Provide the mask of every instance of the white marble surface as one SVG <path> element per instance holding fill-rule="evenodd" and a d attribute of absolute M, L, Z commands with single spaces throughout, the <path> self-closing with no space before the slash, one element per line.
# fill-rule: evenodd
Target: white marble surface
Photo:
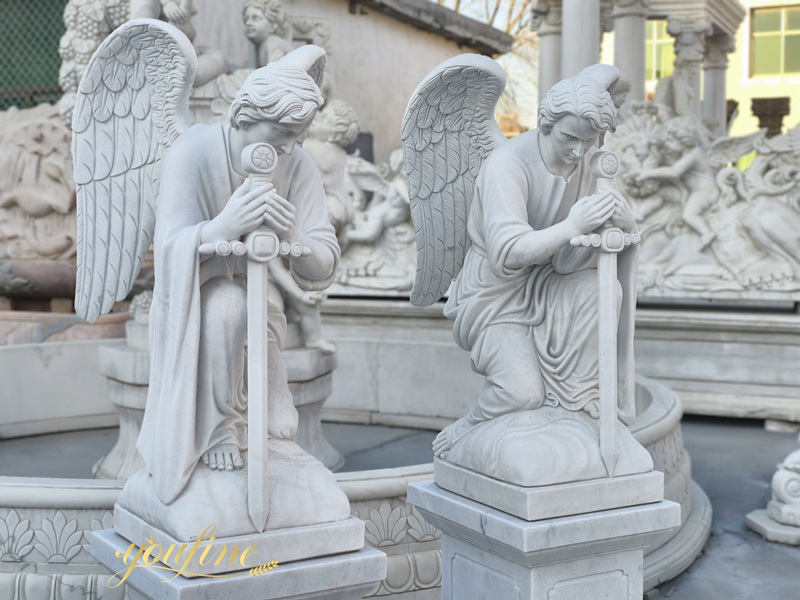
<path fill-rule="evenodd" d="M 434 480 L 441 488 L 528 521 L 534 521 L 662 501 L 664 495 L 664 478 L 662 473 L 654 471 L 639 474 L 532 487 L 522 487 L 482 475 L 437 458 L 434 462 Z"/>
<path fill-rule="evenodd" d="M 478 539 L 484 536 L 526 553 L 557 549 L 563 546 L 581 544 L 589 547 L 596 542 L 609 543 L 613 540 L 643 534 L 651 534 L 680 525 L 680 506 L 673 502 L 664 500 L 660 502 L 581 515 L 561 517 L 542 521 L 528 522 L 441 489 L 432 481 L 409 485 L 408 502 L 423 512 L 429 521 L 441 529 L 444 520 L 453 523 L 462 534 Z M 428 518 L 434 513 L 443 512 L 438 518 Z M 442 506 L 448 507 L 445 513 L 438 509 Z"/>
<path fill-rule="evenodd" d="M 0 438 L 20 436 L 84 428 L 112 426 L 118 422 L 118 417 L 109 401 L 107 384 L 99 369 L 98 347 L 104 344 L 105 340 L 86 340 L 61 342 L 0 346 L 0 379 L 3 388 L 0 394 Z"/>
<path fill-rule="evenodd" d="M 236 576 L 224 579 L 196 578 L 192 580 L 180 577 L 166 583 L 164 571 L 144 567 L 133 569 L 127 583 L 137 589 L 141 598 L 152 600 L 209 600 L 213 598 L 234 598 L 242 600 L 354 600 L 362 598 L 364 593 L 386 575 L 386 554 L 372 548 L 364 548 L 357 552 L 337 555 L 282 565 L 262 575 L 249 576 L 247 569 Z M 92 533 L 92 552 L 110 571 L 115 572 L 124 567 L 116 552 L 124 553 L 128 548 L 128 542 L 109 529 Z"/>
<path fill-rule="evenodd" d="M 796 546 L 800 546 L 800 527 L 783 523 L 776 520 L 770 515 L 766 509 L 758 509 L 747 514 L 745 520 L 746 525 L 751 529 L 769 541 Z"/>
<path fill-rule="evenodd" d="M 114 531 L 130 542 L 144 548 L 148 547 L 148 541 L 152 539 L 164 549 L 174 544 L 176 549 L 185 543 L 187 550 L 179 564 L 186 564 L 185 570 L 198 576 L 224 573 L 242 569 L 230 567 L 228 559 L 235 546 L 242 553 L 247 547 L 256 546 L 249 558 L 251 566 L 257 566 L 275 559 L 285 563 L 321 556 L 357 551 L 364 547 L 364 521 L 353 517 L 340 521 L 274 530 L 258 533 L 229 537 L 220 536 L 213 523 L 198 523 L 194 539 L 177 539 L 126 510 L 119 505 L 115 505 L 114 516 Z M 226 547 L 228 553 L 220 564 L 203 558 L 205 549 L 210 548 L 208 556 L 219 556 L 222 547 Z M 208 527 L 214 527 L 200 542 L 200 537 Z M 199 549 L 196 554 L 189 554 L 196 542 Z"/>
<path fill-rule="evenodd" d="M 409 500 L 428 520 L 442 531 L 443 573 L 442 598 L 448 600 L 484 600 L 487 588 L 492 590 L 492 597 L 498 600 L 583 600 L 587 598 L 607 600 L 640 600 L 643 592 L 642 568 L 643 550 L 655 534 L 680 525 L 680 506 L 668 501 L 533 522 L 527 522 L 443 490 L 431 482 L 409 485 Z"/>

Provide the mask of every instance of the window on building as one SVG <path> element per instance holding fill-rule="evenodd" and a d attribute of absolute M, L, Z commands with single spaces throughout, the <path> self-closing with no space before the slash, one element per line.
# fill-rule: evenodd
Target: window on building
<path fill-rule="evenodd" d="M 674 67 L 674 40 L 667 32 L 667 20 L 648 20 L 646 26 L 645 51 L 645 84 L 648 97 L 653 95 L 657 81 L 673 74 Z"/>
<path fill-rule="evenodd" d="M 800 73 L 800 6 L 755 9 L 751 10 L 751 19 L 750 70 L 751 76 L 776 75 Z"/>

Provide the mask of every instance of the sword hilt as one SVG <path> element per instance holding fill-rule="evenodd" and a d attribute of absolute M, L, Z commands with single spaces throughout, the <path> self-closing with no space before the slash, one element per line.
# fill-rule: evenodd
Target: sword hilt
<path fill-rule="evenodd" d="M 619 253 L 627 247 L 631 245 L 637 245 L 640 241 L 640 237 L 636 232 L 632 233 L 624 232 L 620 229 L 615 227 L 607 227 L 592 233 L 575 237 L 570 240 L 570 245 L 576 247 L 592 247 L 596 249 L 600 252 L 609 253 Z"/>

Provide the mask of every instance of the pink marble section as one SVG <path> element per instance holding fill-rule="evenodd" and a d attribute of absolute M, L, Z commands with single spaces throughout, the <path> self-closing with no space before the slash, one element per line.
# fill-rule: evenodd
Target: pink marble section
<path fill-rule="evenodd" d="M 132 317 L 127 313 L 113 313 L 101 316 L 94 324 L 87 323 L 74 314 L 16 311 L 0 311 L 0 346 L 7 345 L 100 339 L 125 338 L 124 323 Z"/>

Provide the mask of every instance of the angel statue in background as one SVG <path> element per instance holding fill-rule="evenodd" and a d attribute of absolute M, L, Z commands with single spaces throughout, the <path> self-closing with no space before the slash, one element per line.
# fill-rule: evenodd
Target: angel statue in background
<path fill-rule="evenodd" d="M 264 226 L 284 241 L 306 249 L 288 260 L 291 276 L 304 291 L 323 290 L 332 281 L 340 253 L 328 215 L 320 176 L 308 154 L 297 146 L 323 101 L 319 86 L 324 68 L 324 50 L 305 45 L 279 61 L 252 72 L 234 98 L 226 124 L 190 126 L 188 100 L 194 73 L 194 52 L 188 40 L 173 26 L 144 18 L 130 22 L 114 32 L 95 53 L 80 87 L 73 126 L 79 230 L 76 312 L 91 322 L 127 295 L 153 239 L 155 259 L 155 286 L 150 317 L 150 370 L 147 406 L 137 446 L 146 466 L 129 480 L 117 503 L 182 539 L 198 534 L 198 523 L 216 523 L 216 537 L 252 532 L 246 505 L 247 437 L 246 335 L 249 307 L 244 285 L 247 257 L 228 252 L 204 253 L 201 247 L 221 248 Z M 350 511 L 345 495 L 337 496 L 334 476 L 292 442 L 298 425 L 281 353 L 286 325 L 284 315 L 272 305 L 264 307 L 268 337 L 268 385 L 269 483 L 286 491 L 270 489 L 269 528 L 347 519 Z M 248 178 L 242 150 L 255 142 L 272 145 L 278 158 L 270 182 Z M 302 468 L 302 477 L 291 469 Z"/>
<path fill-rule="evenodd" d="M 469 413 L 444 429 L 434 441 L 434 455 L 460 465 L 520 485 L 544 485 L 560 474 L 510 474 L 508 462 L 529 463 L 534 471 L 558 451 L 536 428 L 551 429 L 554 420 L 594 422 L 596 446 L 599 407 L 598 364 L 597 256 L 592 248 L 571 246 L 571 240 L 607 224 L 632 233 L 637 225 L 627 201 L 612 187 L 601 192 L 589 166 L 601 135 L 616 129 L 617 113 L 613 96 L 619 76 L 617 68 L 599 64 L 553 86 L 539 105 L 539 128 L 506 141 L 494 120 L 493 110 L 505 85 L 505 75 L 495 61 L 476 55 L 461 55 L 442 64 L 424 79 L 410 100 L 402 128 L 413 221 L 417 232 L 417 271 L 411 301 L 418 305 L 429 305 L 442 297 L 455 277 L 443 314 L 454 321 L 454 337 L 459 346 L 470 353 L 472 369 L 485 377 L 485 383 Z M 618 419 L 628 425 L 634 418 L 634 382 L 632 349 L 635 300 L 636 251 L 632 245 L 618 255 L 617 311 Z M 572 437 L 563 445 L 565 462 L 580 463 Z"/>

